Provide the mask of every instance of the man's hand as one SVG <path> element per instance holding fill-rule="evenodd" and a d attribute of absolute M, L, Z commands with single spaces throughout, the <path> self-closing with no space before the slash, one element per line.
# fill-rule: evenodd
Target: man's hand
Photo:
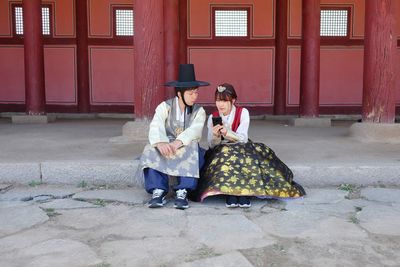
<path fill-rule="evenodd" d="M 175 154 L 178 149 L 183 145 L 182 141 L 178 140 L 176 140 L 174 141 L 169 144 L 172 150 L 173 150 L 173 154 Z"/>
<path fill-rule="evenodd" d="M 163 156 L 167 158 L 175 154 L 175 153 L 169 143 L 158 143 L 156 146 L 159 151 Z"/>
<path fill-rule="evenodd" d="M 159 151 L 164 157 L 169 158 L 175 155 L 177 150 L 183 145 L 182 141 L 178 140 L 176 140 L 170 143 L 158 143 L 156 146 Z"/>

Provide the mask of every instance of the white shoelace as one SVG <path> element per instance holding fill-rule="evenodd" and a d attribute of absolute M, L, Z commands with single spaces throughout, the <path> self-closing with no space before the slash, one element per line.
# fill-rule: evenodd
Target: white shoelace
<path fill-rule="evenodd" d="M 182 199 L 186 199 L 187 192 L 186 189 L 178 189 L 176 192 L 176 194 L 177 198 Z"/>
<path fill-rule="evenodd" d="M 164 192 L 164 190 L 160 189 L 155 189 L 154 188 L 152 197 L 155 198 L 161 197 Z"/>

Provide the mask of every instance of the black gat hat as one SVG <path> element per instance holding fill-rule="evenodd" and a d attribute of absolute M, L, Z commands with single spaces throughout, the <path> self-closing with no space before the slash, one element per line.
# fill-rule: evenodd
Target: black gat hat
<path fill-rule="evenodd" d="M 180 64 L 179 67 L 179 77 L 177 81 L 172 81 L 165 83 L 165 86 L 171 87 L 182 88 L 188 88 L 206 86 L 211 85 L 207 82 L 203 81 L 197 81 L 195 77 L 194 65 L 192 64 Z"/>

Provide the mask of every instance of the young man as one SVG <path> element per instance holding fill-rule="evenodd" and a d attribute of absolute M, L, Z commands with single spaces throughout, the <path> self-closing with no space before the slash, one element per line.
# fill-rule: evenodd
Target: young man
<path fill-rule="evenodd" d="M 176 192 L 176 197 L 174 207 L 178 209 L 185 209 L 189 207 L 187 196 L 188 191 L 195 190 L 199 176 L 199 170 L 204 162 L 204 153 L 199 146 L 206 115 L 203 108 L 195 104 L 198 97 L 198 87 L 210 85 L 208 82 L 198 81 L 195 78 L 194 66 L 191 64 L 181 64 L 179 71 L 179 81 L 168 82 L 165 86 L 175 87 L 176 97 L 163 102 L 156 108 L 154 117 L 150 125 L 149 136 L 149 140 L 150 144 L 146 146 L 141 158 L 141 162 L 144 172 L 145 188 L 148 193 L 152 194 L 152 198 L 147 204 L 151 208 L 163 207 L 166 202 L 165 197 L 169 190 L 168 175 L 176 176 L 178 183 L 174 188 Z"/>

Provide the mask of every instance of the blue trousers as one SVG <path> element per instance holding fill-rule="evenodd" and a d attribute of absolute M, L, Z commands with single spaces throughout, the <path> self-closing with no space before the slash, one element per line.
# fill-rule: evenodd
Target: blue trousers
<path fill-rule="evenodd" d="M 150 195 L 155 188 L 162 189 L 167 192 L 169 188 L 169 178 L 167 174 L 158 171 L 151 168 L 145 168 L 144 171 L 145 189 Z M 178 183 L 174 188 L 174 190 L 183 189 L 190 191 L 192 191 L 196 189 L 198 181 L 198 178 L 181 176 L 177 177 Z M 199 147 L 199 169 L 202 168 L 205 162 L 204 158 L 205 150 Z"/>

